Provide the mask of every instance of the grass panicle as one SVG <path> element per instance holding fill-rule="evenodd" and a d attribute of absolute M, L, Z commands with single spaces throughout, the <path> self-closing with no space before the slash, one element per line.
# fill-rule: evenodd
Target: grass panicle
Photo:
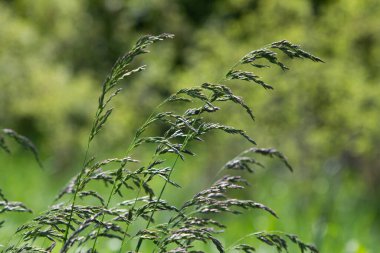
<path fill-rule="evenodd" d="M 17 132 L 11 129 L 5 128 L 6 129 L 1 129 L 0 134 L 0 148 L 7 153 L 11 153 L 11 151 L 7 144 L 6 145 L 5 137 L 11 138 L 24 148 L 28 150 L 33 154 L 35 159 L 40 167 L 42 168 L 42 165 L 37 149 L 33 143 L 26 137 L 17 133 Z M 9 201 L 6 197 L 1 188 L 0 189 L 0 215 L 7 212 L 23 212 L 32 213 L 32 210 L 27 207 L 24 203 L 16 201 Z M 0 230 L 5 222 L 4 220 L 0 220 Z"/>
<path fill-rule="evenodd" d="M 10 153 L 11 151 L 9 147 L 7 145 L 5 141 L 5 137 L 7 137 L 11 138 L 23 147 L 28 150 L 33 154 L 35 159 L 41 168 L 43 167 L 42 163 L 39 157 L 38 151 L 37 149 L 31 140 L 24 136 L 19 134 L 15 131 L 14 130 L 5 128 L 6 129 L 1 129 L 0 134 L 0 149 L 4 150 L 5 152 Z"/>
<path fill-rule="evenodd" d="M 215 120 L 214 113 L 219 112 L 223 113 L 222 104 L 236 104 L 251 121 L 255 119 L 253 111 L 241 96 L 236 95 L 228 84 L 229 82 L 246 81 L 257 84 L 266 89 L 274 89 L 253 72 L 257 69 L 268 68 L 273 65 L 288 70 L 278 57 L 279 53 L 292 58 L 307 59 L 316 62 L 323 61 L 286 40 L 275 42 L 261 49 L 251 51 L 240 59 L 224 76 L 223 81 L 216 83 L 204 83 L 198 86 L 180 89 L 154 108 L 146 120 L 136 131 L 123 157 L 99 161 L 94 157 L 90 157 L 91 142 L 104 128 L 113 113 L 111 103 L 121 91 L 120 81 L 144 70 L 147 66 L 131 67 L 136 56 L 147 53 L 147 47 L 156 42 L 174 37 L 170 34 L 162 34 L 157 36 L 143 36 L 131 50 L 117 60 L 103 84 L 98 101 L 98 105 L 90 131 L 82 167 L 57 196 L 56 203 L 17 230 L 20 240 L 4 249 L 3 252 L 51 252 L 54 248 L 55 252 L 103 252 L 100 245 L 108 240 L 118 240 L 120 244 L 119 252 L 137 252 L 146 251 L 144 242 L 150 241 L 153 246 L 152 252 L 202 252 L 198 242 L 209 244 L 218 252 L 254 252 L 259 242 L 274 248 L 279 252 L 287 251 L 289 242 L 299 246 L 300 252 L 318 252 L 314 247 L 301 241 L 298 237 L 280 232 L 253 232 L 227 248 L 219 238 L 229 228 L 218 217 L 229 214 L 237 215 L 257 209 L 275 218 L 277 214 L 269 207 L 253 200 L 236 198 L 236 192 L 244 192 L 249 185 L 244 176 L 245 172 L 252 173 L 256 166 L 263 167 L 256 156 L 274 157 L 282 161 L 289 170 L 293 170 L 286 157 L 275 149 L 258 148 L 254 139 L 243 129 Z M 178 206 L 171 203 L 163 197 L 168 185 L 180 191 L 180 183 L 172 179 L 173 172 L 180 169 L 179 159 L 186 162 L 188 156 L 194 156 L 193 143 L 207 143 L 205 136 L 215 131 L 230 135 L 234 135 L 246 141 L 252 147 L 242 152 L 223 166 L 216 175 L 219 179 Z M 35 148 L 27 139 L 9 131 L 2 133 L 11 137 L 29 149 L 37 156 Z M 133 157 L 140 152 L 142 146 L 151 146 L 154 150 L 150 159 L 139 161 Z M 148 128 L 159 128 L 164 130 L 162 135 L 154 136 L 149 135 Z M 5 210 L 12 207 L 0 191 L 0 198 Z M 0 147 L 8 152 L 4 139 L 0 134 Z M 242 65 L 250 66 L 252 71 L 239 70 Z M 28 211 L 25 206 L 19 205 L 15 209 Z M 235 175 L 228 175 L 233 170 Z"/>

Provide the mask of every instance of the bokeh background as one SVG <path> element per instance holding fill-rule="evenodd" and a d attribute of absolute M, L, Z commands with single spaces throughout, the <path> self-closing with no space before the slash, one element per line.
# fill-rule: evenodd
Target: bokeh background
<path fill-rule="evenodd" d="M 234 62 L 247 52 L 279 40 L 286 39 L 300 45 L 325 60 L 326 64 L 317 64 L 304 61 L 286 61 L 291 70 L 287 72 L 274 69 L 262 71 L 263 78 L 275 87 L 275 91 L 266 91 L 259 87 L 236 86 L 237 93 L 243 94 L 255 113 L 257 121 L 253 124 L 235 108 L 221 121 L 245 128 L 261 147 L 274 147 L 286 154 L 295 169 L 291 174 L 279 163 L 265 160 L 266 169 L 257 171 L 251 178 L 250 197 L 271 207 L 279 213 L 280 219 L 276 220 L 260 212 L 247 214 L 242 220 L 227 216 L 232 232 L 223 240 L 227 243 L 250 231 L 263 230 L 282 230 L 296 234 L 306 241 L 312 242 L 323 252 L 369 253 L 378 252 L 380 237 L 380 60 L 380 2 L 376 0 L 294 0 L 290 1 L 272 0 L 84 0 L 1 0 L 0 5 L 0 128 L 11 128 L 31 139 L 40 151 L 44 169 L 40 169 L 30 154 L 14 146 L 12 156 L 0 152 L 0 186 L 8 198 L 24 202 L 36 212 L 28 215 L 10 214 L 0 233 L 1 242 L 9 240 L 17 226 L 47 208 L 57 193 L 80 167 L 92 118 L 96 109 L 100 85 L 116 58 L 126 51 L 143 34 L 175 33 L 176 39 L 155 45 L 151 48 L 152 53 L 138 59 L 148 65 L 148 70 L 124 82 L 125 91 L 114 102 L 115 114 L 96 142 L 93 152 L 98 158 L 121 155 L 125 150 L 134 132 L 160 100 L 180 88 L 219 80 Z M 249 145 L 238 138 L 218 136 L 209 139 L 206 147 L 196 147 L 198 158 L 182 165 L 175 175 L 187 191 L 194 192 L 209 184 L 222 164 Z M 168 199 L 185 198 L 181 193 L 168 191 Z"/>

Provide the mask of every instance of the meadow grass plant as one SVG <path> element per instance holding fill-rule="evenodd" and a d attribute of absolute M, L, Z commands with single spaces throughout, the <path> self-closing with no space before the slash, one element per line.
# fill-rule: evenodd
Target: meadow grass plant
<path fill-rule="evenodd" d="M 96 112 L 88 135 L 87 146 L 81 167 L 77 173 L 57 196 L 56 203 L 17 230 L 18 240 L 4 244 L 2 252 L 107 252 L 102 245 L 107 241 L 118 241 L 118 252 L 169 252 L 173 253 L 202 252 L 201 244 L 211 244 L 215 252 L 255 252 L 258 244 L 262 243 L 274 248 L 279 252 L 287 252 L 291 243 L 297 245 L 300 252 L 319 252 L 315 247 L 300 240 L 297 236 L 277 231 L 253 231 L 233 244 L 226 246 L 219 239 L 228 228 L 222 221 L 221 216 L 231 214 L 238 215 L 253 209 L 258 209 L 274 217 L 278 217 L 275 211 L 265 205 L 249 199 L 235 198 L 236 192 L 245 191 L 248 183 L 243 174 L 254 172 L 257 166 L 263 167 L 258 158 L 260 156 L 275 157 L 282 161 L 289 170 L 293 170 L 286 157 L 276 149 L 256 147 L 256 141 L 242 129 L 227 125 L 213 119 L 213 113 L 218 112 L 224 113 L 221 104 L 235 104 L 241 107 L 242 113 L 254 121 L 255 117 L 253 111 L 242 97 L 235 95 L 229 84 L 242 81 L 268 89 L 274 89 L 252 71 L 276 66 L 285 71 L 289 69 L 279 58 L 280 53 L 292 59 L 306 59 L 316 62 L 323 61 L 286 40 L 275 42 L 246 54 L 227 71 L 217 83 L 204 83 L 198 86 L 181 89 L 163 100 L 152 112 L 137 130 L 125 152 L 123 157 L 98 160 L 91 154 L 92 142 L 105 127 L 113 112 L 112 102 L 122 90 L 120 81 L 145 70 L 145 66 L 131 67 L 135 58 L 148 52 L 147 47 L 154 43 L 173 38 L 173 34 L 162 34 L 157 36 L 148 35 L 140 38 L 131 50 L 118 59 L 103 83 Z M 169 186 L 181 191 L 181 186 L 171 178 L 174 172 L 180 173 L 181 167 L 180 161 L 186 162 L 187 156 L 195 156 L 192 146 L 196 143 L 207 143 L 204 137 L 215 131 L 239 136 L 252 145 L 229 161 L 219 170 L 216 181 L 208 187 L 191 196 L 182 205 L 174 205 L 163 197 Z M 28 139 L 9 129 L 3 129 L 0 138 L 0 146 L 4 151 L 10 152 L 4 137 L 13 138 L 32 152 L 41 165 L 36 148 Z M 28 208 L 21 203 L 8 201 L 0 190 L 0 214 L 11 211 L 30 212 Z M 150 159 L 140 161 L 134 158 L 140 147 L 146 145 L 154 148 Z M 151 136 L 147 130 L 153 128 L 163 129 L 163 135 Z"/>

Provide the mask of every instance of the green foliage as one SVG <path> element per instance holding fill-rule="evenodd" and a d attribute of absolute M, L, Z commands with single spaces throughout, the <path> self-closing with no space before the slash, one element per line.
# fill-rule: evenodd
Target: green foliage
<path fill-rule="evenodd" d="M 146 47 L 155 42 L 174 37 L 170 34 L 162 34 L 158 36 L 143 36 L 130 51 L 118 59 L 103 84 L 101 93 L 98 100 L 98 106 L 89 135 L 86 152 L 81 170 L 58 195 L 57 200 L 63 200 L 20 227 L 17 232 L 21 238 L 14 244 L 10 244 L 2 252 L 50 252 L 57 247 L 60 252 L 79 251 L 96 252 L 100 241 L 115 239 L 120 241 L 119 253 L 133 248 L 125 249 L 127 241 L 136 241 L 134 252 L 140 252 L 144 242 L 150 242 L 154 244 L 153 252 L 193 252 L 198 249 L 197 242 L 212 244 L 218 252 L 226 252 L 225 247 L 217 236 L 229 228 L 215 219 L 217 215 L 233 214 L 238 215 L 249 210 L 259 209 L 279 218 L 273 209 L 252 200 L 231 197 L 231 191 L 243 191 L 248 183 L 241 175 L 224 175 L 209 187 L 199 192 L 178 207 L 164 199 L 163 195 L 168 185 L 180 188 L 179 184 L 172 180 L 173 171 L 179 169 L 178 159 L 186 160 L 186 156 L 194 156 L 191 143 L 202 141 L 211 130 L 219 130 L 230 135 L 239 135 L 253 145 L 257 144 L 245 131 L 231 126 L 227 126 L 213 119 L 212 114 L 222 110 L 218 105 L 228 102 L 240 105 L 248 114 L 249 118 L 253 119 L 252 111 L 242 98 L 235 95 L 228 85 L 205 83 L 200 86 L 179 90 L 158 105 L 142 126 L 138 129 L 123 158 L 112 158 L 97 162 L 94 157 L 89 159 L 91 143 L 108 121 L 113 110 L 107 107 L 122 90 L 118 87 L 119 81 L 130 75 L 143 71 L 144 67 L 130 68 L 130 64 L 136 56 L 147 52 Z M 321 62 L 321 60 L 287 41 L 273 43 L 268 47 L 248 53 L 226 73 L 226 80 L 242 80 L 257 83 L 266 88 L 270 87 L 260 80 L 253 72 L 234 70 L 238 66 L 250 63 L 253 68 L 259 68 L 255 61 L 262 59 L 285 68 L 273 50 L 278 49 L 291 58 L 303 58 Z M 255 154 L 279 158 L 291 171 L 292 169 L 284 155 L 275 149 L 250 148 L 222 167 L 221 173 L 224 169 L 231 169 L 242 172 L 253 172 L 251 164 L 262 165 L 254 159 L 242 155 Z M 259 240 L 281 252 L 288 248 L 286 239 L 299 246 L 301 252 L 318 253 L 315 247 L 304 243 L 295 236 L 272 232 L 257 232 L 253 235 Z M 155 147 L 152 159 L 141 162 L 130 157 L 131 153 L 144 144 L 153 144 Z M 26 138 L 7 128 L 4 133 L 32 151 L 38 160 L 37 152 L 33 144 Z M 20 203 L 11 203 L 1 194 L 3 211 L 30 211 Z M 150 136 L 146 130 L 157 126 L 158 122 L 165 130 L 161 136 Z M 255 248 L 246 244 L 237 244 L 229 247 L 249 253 Z M 185 101 L 187 105 L 182 114 L 178 113 L 175 105 L 176 101 Z M 158 179 L 165 181 L 161 187 L 157 187 L 154 183 Z M 100 182 L 105 186 L 102 192 L 99 187 L 93 187 Z M 160 111 L 165 104 L 172 111 Z M 161 213 L 165 213 L 168 219 L 159 218 Z M 134 169 L 133 164 L 142 164 Z M 2 140 L 3 149 L 8 150 Z M 44 246 L 46 241 L 50 242 L 48 246 Z M 132 193 L 132 197 L 123 197 Z"/>

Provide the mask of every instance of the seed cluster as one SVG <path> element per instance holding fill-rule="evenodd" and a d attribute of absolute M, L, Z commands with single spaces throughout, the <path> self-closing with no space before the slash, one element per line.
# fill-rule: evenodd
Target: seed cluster
<path fill-rule="evenodd" d="M 9 244 L 2 252 L 50 252 L 57 248 L 61 252 L 102 252 L 99 241 L 111 240 L 120 240 L 120 252 L 139 252 L 147 241 L 156 246 L 152 252 L 202 252 L 197 248 L 198 242 L 209 243 L 219 252 L 254 252 L 257 243 L 261 242 L 275 248 L 279 252 L 288 251 L 288 242 L 298 245 L 301 252 L 318 252 L 314 247 L 301 241 L 298 237 L 280 232 L 255 232 L 246 236 L 257 240 L 250 240 L 250 244 L 239 242 L 227 247 L 218 239 L 223 232 L 229 229 L 217 218 L 228 213 L 238 215 L 253 209 L 259 209 L 277 218 L 275 211 L 263 204 L 250 200 L 232 197 L 232 192 L 243 191 L 249 185 L 242 174 L 254 172 L 256 166 L 264 167 L 257 159 L 257 156 L 275 157 L 282 161 L 288 169 L 293 171 L 285 156 L 277 150 L 253 147 L 245 150 L 222 167 L 220 179 L 205 189 L 201 190 L 181 205 L 175 206 L 163 198 L 168 184 L 180 190 L 180 185 L 172 179 L 172 171 L 180 169 L 179 160 L 185 161 L 188 156 L 194 156 L 192 143 L 205 141 L 205 136 L 216 130 L 227 134 L 240 136 L 253 146 L 257 143 L 244 130 L 213 120 L 213 113 L 222 111 L 221 105 L 227 103 L 239 105 L 251 120 L 255 119 L 253 111 L 243 98 L 236 95 L 227 84 L 236 81 L 247 81 L 261 86 L 266 89 L 274 89 L 254 72 L 236 69 L 244 64 L 254 70 L 277 65 L 283 70 L 289 70 L 279 59 L 276 50 L 292 58 L 307 59 L 318 62 L 323 61 L 303 50 L 298 46 L 284 40 L 250 52 L 243 57 L 227 72 L 222 83 L 204 83 L 199 86 L 179 90 L 159 104 L 136 132 L 123 158 L 112 158 L 100 161 L 89 155 L 92 142 L 105 126 L 111 117 L 113 110 L 110 106 L 112 101 L 123 89 L 119 87 L 121 80 L 145 70 L 145 65 L 135 68 L 130 66 L 137 56 L 150 52 L 146 48 L 156 42 L 172 38 L 172 34 L 162 34 L 157 36 L 143 36 L 131 50 L 118 59 L 103 84 L 92 126 L 88 138 L 88 146 L 82 167 L 58 195 L 55 204 L 16 231 L 21 236 L 17 242 Z M 4 137 L 12 138 L 32 152 L 40 164 L 36 147 L 26 138 L 9 129 L 3 129 L 0 135 L 0 149 L 10 152 Z M 22 203 L 8 201 L 0 190 L 0 214 L 4 212 L 30 212 Z M 133 154 L 143 145 L 154 146 L 154 151 L 150 160 L 140 161 L 134 158 Z M 159 127 L 165 130 L 161 136 L 149 136 L 147 129 Z M 185 109 L 180 112 L 174 109 L 177 103 L 185 104 Z M 99 185 L 104 185 L 104 191 L 100 191 Z M 157 182 L 163 183 L 162 187 L 157 187 Z"/>

